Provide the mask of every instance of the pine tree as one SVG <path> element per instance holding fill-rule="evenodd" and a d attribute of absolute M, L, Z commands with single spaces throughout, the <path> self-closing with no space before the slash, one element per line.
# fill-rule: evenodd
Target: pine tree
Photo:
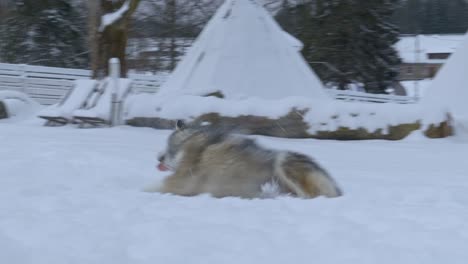
<path fill-rule="evenodd" d="M 361 1 L 356 11 L 355 16 L 359 22 L 357 25 L 356 31 L 353 38 L 357 49 L 354 57 L 356 73 L 358 77 L 358 81 L 363 83 L 366 91 L 372 93 L 384 93 L 396 80 L 398 73 L 398 68 L 400 61 L 398 54 L 393 45 L 398 41 L 399 33 L 398 28 L 389 22 L 392 14 L 396 6 L 396 0 L 369 0 L 367 1 Z"/>
<path fill-rule="evenodd" d="M 322 0 L 317 2 L 316 14 L 313 22 L 316 24 L 316 35 L 313 36 L 314 40 L 310 58 L 312 65 L 328 86 L 336 87 L 341 90 L 347 89 L 350 84 L 357 82 L 357 76 L 355 68 L 356 54 L 357 49 L 355 40 L 357 27 L 355 18 L 353 14 L 355 11 L 355 4 L 351 1 L 342 0 L 338 1 Z"/>
<path fill-rule="evenodd" d="M 403 34 L 443 34 L 465 33 L 468 29 L 468 1 L 464 0 L 404 0 L 396 11 L 392 19 L 392 21 L 398 25 Z"/>
<path fill-rule="evenodd" d="M 61 67 L 86 67 L 85 41 L 83 32 L 84 24 L 78 13 L 74 9 L 68 0 L 56 0 L 54 1 L 49 1 L 49 5 L 43 9 L 38 14 L 38 20 L 35 26 L 36 35 L 32 36 L 32 41 L 37 43 L 37 50 L 40 54 L 38 60 L 44 61 L 44 65 L 51 65 Z"/>
<path fill-rule="evenodd" d="M 47 66 L 70 67 L 84 67 L 86 63 L 85 41 L 83 32 L 84 24 L 83 20 L 71 4 L 69 0 L 44 0 L 40 1 L 32 0 L 21 0 L 15 2 L 15 7 L 11 14 L 4 20 L 0 48 L 1 57 L 7 62 L 16 63 L 39 64 Z"/>
<path fill-rule="evenodd" d="M 389 22 L 393 11 L 397 4 L 398 0 L 358 0 L 354 1 L 342 0 L 316 0 L 304 5 L 297 5 L 293 13 L 298 17 L 302 17 L 297 14 L 304 14 L 300 24 L 306 25 L 296 31 L 289 28 L 289 32 L 293 34 L 304 43 L 303 55 L 318 74 L 326 85 L 336 87 L 340 89 L 347 89 L 349 85 L 358 83 L 363 85 L 367 92 L 376 93 L 384 93 L 393 83 L 397 76 L 397 70 L 400 60 L 392 45 L 398 40 L 398 29 Z"/>
<path fill-rule="evenodd" d="M 288 0 L 283 0 L 281 5 L 281 9 L 279 11 L 276 16 L 276 21 L 277 19 L 278 23 L 282 25 L 282 28 L 288 32 L 294 32 L 296 28 L 294 12 L 295 8 L 291 6 L 291 5 Z"/>
<path fill-rule="evenodd" d="M 16 63 L 21 63 L 25 59 L 21 52 L 25 51 L 27 42 L 26 43 L 25 37 L 27 34 L 26 27 L 22 26 L 23 22 L 20 17 L 13 13 L 13 10 L 10 10 L 8 14 L 0 20 L 0 56 L 1 62 Z"/>
<path fill-rule="evenodd" d="M 3 17 L 4 18 L 8 13 L 9 12 L 11 3 L 10 0 L 0 0 L 0 23 Z"/>
<path fill-rule="evenodd" d="M 401 33 L 406 34 L 413 34 L 421 30 L 422 20 L 424 16 L 423 12 L 424 12 L 423 0 L 408 0 L 404 1 L 401 1 L 394 14 L 392 18 L 392 22 L 396 24 L 399 28 Z"/>
<path fill-rule="evenodd" d="M 422 30 L 421 30 L 423 34 L 431 34 L 435 32 L 439 32 L 440 30 L 439 15 L 438 13 L 436 1 L 430 0 L 429 0 L 424 3 L 424 13 L 422 25 Z"/>
<path fill-rule="evenodd" d="M 447 18 L 447 22 L 449 26 L 446 33 L 465 33 L 468 29 L 468 1 L 464 0 L 454 0 L 450 1 L 447 1 L 447 14 L 449 14 Z"/>

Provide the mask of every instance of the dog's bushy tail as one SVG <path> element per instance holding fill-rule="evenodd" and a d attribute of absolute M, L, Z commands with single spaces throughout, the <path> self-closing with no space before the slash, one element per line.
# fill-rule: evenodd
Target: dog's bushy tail
<path fill-rule="evenodd" d="M 289 191 L 302 198 L 313 198 L 322 195 L 329 198 L 341 196 L 342 192 L 332 177 L 322 168 L 316 163 L 308 157 L 302 154 L 287 152 L 280 152 L 275 161 L 275 174 L 281 184 L 286 187 Z"/>

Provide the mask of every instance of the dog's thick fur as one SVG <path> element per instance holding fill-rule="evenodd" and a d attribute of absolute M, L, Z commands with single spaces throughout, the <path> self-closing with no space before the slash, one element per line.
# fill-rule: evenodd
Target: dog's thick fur
<path fill-rule="evenodd" d="M 342 195 L 341 190 L 327 172 L 306 155 L 287 151 L 278 151 L 266 149 L 260 146 L 251 139 L 235 135 L 211 127 L 185 128 L 179 121 L 177 128 L 169 137 L 167 149 L 159 158 L 160 164 L 173 171 L 173 175 L 168 176 L 160 186 L 147 189 L 147 191 L 153 191 L 188 196 L 208 193 L 215 197 L 235 196 L 245 198 L 251 198 L 262 197 L 262 186 L 269 183 L 276 183 L 280 193 L 291 194 L 303 198 L 312 198 L 322 195 L 328 197 L 337 197 Z"/>

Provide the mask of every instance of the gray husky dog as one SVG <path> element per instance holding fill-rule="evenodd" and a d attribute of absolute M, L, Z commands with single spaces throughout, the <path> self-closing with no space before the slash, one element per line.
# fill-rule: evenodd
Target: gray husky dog
<path fill-rule="evenodd" d="M 245 198 L 251 198 L 262 197 L 262 187 L 269 184 L 274 184 L 276 191 L 283 194 L 289 194 L 303 198 L 312 198 L 322 195 L 326 197 L 337 197 L 342 195 L 341 190 L 327 172 L 309 157 L 295 152 L 270 150 L 260 146 L 253 140 L 239 135 L 235 135 L 223 129 L 217 129 L 212 126 L 187 127 L 184 123 L 178 120 L 175 131 L 169 136 L 167 150 L 160 155 L 158 169 L 162 171 L 170 170 L 174 173 L 167 177 L 160 186 L 147 187 L 146 191 L 169 193 L 186 196 L 192 196 L 204 193 L 208 193 L 215 197 L 235 196 Z"/>

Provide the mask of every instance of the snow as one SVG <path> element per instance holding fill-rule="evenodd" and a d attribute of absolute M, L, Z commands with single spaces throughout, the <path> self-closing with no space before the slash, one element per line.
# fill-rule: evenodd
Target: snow
<path fill-rule="evenodd" d="M 102 93 L 99 97 L 96 104 L 90 108 L 82 109 L 78 109 L 73 111 L 73 116 L 87 117 L 100 118 L 104 120 L 110 120 L 112 97 L 113 89 L 116 87 L 112 78 L 107 78 L 101 81 L 102 89 L 104 89 Z M 117 100 L 120 101 L 124 99 L 128 93 L 131 86 L 131 80 L 124 78 L 119 78 L 118 83 L 117 82 L 118 88 L 116 89 L 117 95 Z"/>
<path fill-rule="evenodd" d="M 403 139 L 405 141 L 418 141 L 418 142 L 427 140 L 427 138 L 424 133 L 424 131 L 420 130 L 414 130 L 416 131 L 412 131 L 408 136 Z"/>
<path fill-rule="evenodd" d="M 127 0 L 118 10 L 112 13 L 106 14 L 101 17 L 101 24 L 99 28 L 100 33 L 101 32 L 105 30 L 107 26 L 111 25 L 123 17 L 123 16 L 129 9 L 129 4 Z"/>
<path fill-rule="evenodd" d="M 73 90 L 58 104 L 50 106 L 39 112 L 39 116 L 60 117 L 71 119 L 75 116 L 100 118 L 109 121 L 111 108 L 111 101 L 114 85 L 112 78 L 107 78 L 100 81 L 92 80 L 76 80 Z M 128 95 L 133 80 L 119 77 L 117 93 L 117 100 L 123 100 Z"/>
<path fill-rule="evenodd" d="M 468 146 L 449 139 L 433 140 L 425 139 L 395 142 L 376 141 L 343 142 L 327 140 L 258 138 L 260 144 L 277 149 L 289 149 L 309 154 L 329 170 L 346 192 L 342 198 L 305 200 L 288 197 L 270 199 L 244 200 L 235 198 L 215 199 L 205 195 L 194 197 L 181 197 L 141 192 L 144 186 L 161 180 L 166 174 L 155 170 L 156 153 L 164 148 L 169 131 L 124 127 L 108 129 L 76 129 L 70 126 L 57 128 L 43 127 L 26 123 L 0 124 L 0 176 L 0 259 L 12 264 L 102 263 L 125 264 L 163 263 L 167 264 L 192 263 L 311 263 L 414 264 L 465 263 L 468 256 L 466 245 L 468 238 L 468 174 L 465 159 L 468 154 Z"/>
<path fill-rule="evenodd" d="M 292 35 L 285 31 L 283 31 L 285 38 L 289 41 L 291 46 L 297 49 L 298 53 L 299 52 L 303 49 L 303 43 L 298 39 Z"/>
<path fill-rule="evenodd" d="M 245 115 L 263 116 L 274 119 L 284 116 L 293 110 L 308 110 L 303 119 L 310 127 L 309 131 L 312 135 L 318 131 L 334 131 L 341 127 L 347 127 L 353 129 L 364 128 L 371 132 L 379 130 L 386 131 L 391 126 L 410 123 L 420 122 L 425 126 L 429 124 L 437 124 L 446 120 L 446 112 L 442 106 L 428 113 L 422 110 L 420 105 L 371 104 L 358 102 L 352 103 L 334 100 L 325 91 L 320 81 L 310 69 L 298 51 L 300 43 L 284 32 L 265 10 L 254 1 L 242 0 L 228 0 L 219 9 L 204 29 L 182 61 L 156 94 L 150 96 L 141 94 L 132 96 L 125 102 L 124 118 L 127 120 L 140 117 L 154 117 L 168 119 L 192 119 L 204 114 L 217 113 L 223 116 L 234 117 Z M 213 97 L 199 97 L 219 90 L 225 98 L 221 99 Z"/>
<path fill-rule="evenodd" d="M 468 76 L 466 72 L 468 53 L 468 33 L 463 42 L 454 54 L 449 59 L 440 70 L 427 90 L 426 95 L 421 103 L 425 106 L 428 111 L 433 111 L 434 107 L 439 108 L 443 108 L 452 115 L 456 123 L 462 122 L 464 125 L 460 124 L 457 126 L 468 126 L 468 85 Z"/>
<path fill-rule="evenodd" d="M 22 92 L 6 90 L 0 90 L 0 100 L 5 104 L 9 118 L 5 120 L 0 120 L 0 123 L 12 122 L 31 118 L 34 115 L 39 111 L 40 111 L 41 107 L 38 103 Z"/>
<path fill-rule="evenodd" d="M 86 100 L 88 96 L 96 86 L 96 80 L 75 80 L 74 85 L 72 89 L 66 97 L 59 103 L 48 107 L 43 110 L 38 114 L 42 116 L 57 117 L 63 117 L 69 119 L 71 119 L 73 115 L 73 111 L 80 108 Z"/>
<path fill-rule="evenodd" d="M 404 88 L 406 92 L 406 96 L 411 97 L 423 97 L 426 93 L 432 82 L 432 79 L 421 79 L 423 80 L 405 81 L 400 81 L 400 83 Z"/>
<path fill-rule="evenodd" d="M 254 1 L 246 0 L 228 0 L 221 6 L 165 83 L 162 87 L 159 94 L 177 94 L 203 95 L 219 91 L 227 98 L 242 98 L 248 96 L 256 96 L 271 99 L 279 99 L 289 96 L 301 96 L 329 100 L 323 89 L 323 85 L 302 57 L 299 51 L 298 42 L 286 34 L 264 8 Z"/>
<path fill-rule="evenodd" d="M 261 116 L 276 119 L 285 115 L 294 110 L 304 110 L 309 109 L 303 117 L 304 121 L 310 126 L 309 133 L 313 134 L 318 131 L 335 131 L 340 127 L 347 127 L 353 129 L 364 128 L 371 132 L 381 129 L 385 132 L 391 126 L 421 121 L 424 126 L 431 124 L 437 124 L 446 120 L 446 113 L 443 107 L 438 108 L 433 107 L 432 111 L 426 113 L 420 104 L 409 104 L 350 102 L 339 100 L 329 101 L 315 100 L 302 97 L 288 97 L 278 100 L 271 100 L 254 97 L 236 100 L 221 99 L 214 97 L 204 97 L 188 95 L 169 95 L 151 96 L 139 94 L 128 97 L 125 106 L 125 119 L 127 120 L 138 117 L 155 117 L 172 120 L 177 119 L 191 120 L 204 114 L 213 113 L 218 113 L 222 116 L 235 117 L 246 115 Z"/>
<path fill-rule="evenodd" d="M 404 63 L 413 63 L 417 62 L 422 63 L 443 63 L 447 60 L 439 59 L 429 59 L 427 55 L 429 53 L 453 53 L 463 40 L 464 36 L 460 35 L 452 34 L 454 35 L 418 35 L 418 40 L 416 40 L 415 36 L 402 36 L 399 41 L 395 45 L 395 47 L 398 51 L 401 58 Z M 416 59 L 416 42 L 419 41 L 419 47 L 420 53 L 419 60 Z"/>

